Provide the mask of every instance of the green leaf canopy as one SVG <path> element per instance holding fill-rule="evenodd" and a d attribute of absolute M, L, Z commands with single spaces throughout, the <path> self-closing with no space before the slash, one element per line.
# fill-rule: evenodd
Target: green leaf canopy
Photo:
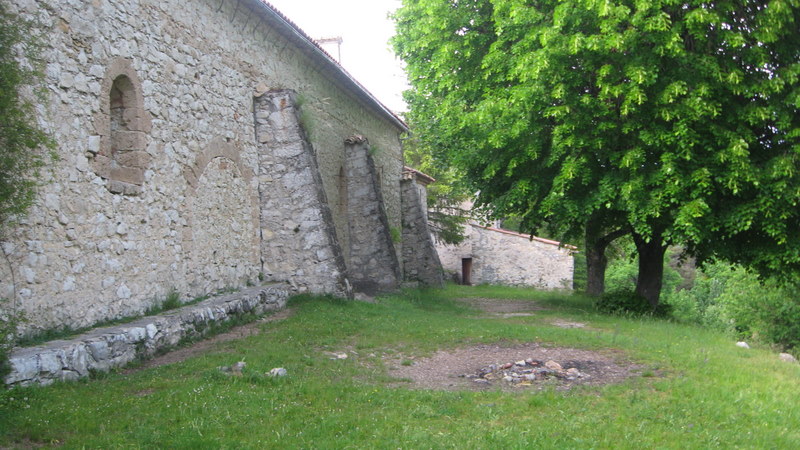
<path fill-rule="evenodd" d="M 800 175 L 797 170 L 800 153 L 800 1 L 643 1 L 405 0 L 396 15 L 398 33 L 393 45 L 406 64 L 412 88 L 407 94 L 412 122 L 426 124 L 417 130 L 423 140 L 441 148 L 450 162 L 460 168 L 479 195 L 479 203 L 490 204 L 498 215 L 521 215 L 524 227 L 533 230 L 544 223 L 565 235 L 580 233 L 591 216 L 619 216 L 643 242 L 681 243 L 704 260 L 718 255 L 769 272 L 796 273 L 800 268 Z"/>

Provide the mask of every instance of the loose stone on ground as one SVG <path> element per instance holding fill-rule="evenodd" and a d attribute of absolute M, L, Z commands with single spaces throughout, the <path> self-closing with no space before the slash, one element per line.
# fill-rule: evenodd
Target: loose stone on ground
<path fill-rule="evenodd" d="M 441 390 L 481 390 L 492 388 L 504 390 L 528 387 L 541 388 L 552 385 L 561 390 L 567 390 L 576 385 L 602 385 L 620 382 L 639 373 L 643 367 L 623 360 L 621 354 L 610 351 L 601 352 L 569 348 L 544 347 L 536 343 L 513 345 L 481 345 L 438 352 L 427 358 L 417 358 L 412 365 L 401 364 L 410 357 L 396 354 L 389 362 L 391 376 L 409 380 L 414 388 Z"/>

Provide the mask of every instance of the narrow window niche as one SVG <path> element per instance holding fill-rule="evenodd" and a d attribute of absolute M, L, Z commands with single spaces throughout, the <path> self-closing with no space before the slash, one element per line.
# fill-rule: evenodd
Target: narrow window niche
<path fill-rule="evenodd" d="M 102 86 L 101 110 L 96 121 L 96 127 L 100 140 L 100 148 L 96 154 L 90 155 L 95 173 L 107 181 L 106 186 L 110 192 L 125 195 L 141 195 L 144 182 L 144 173 L 149 168 L 152 158 L 146 151 L 147 139 L 151 124 L 149 114 L 144 110 L 141 84 L 129 60 L 119 59 L 113 62 L 108 70 Z"/>

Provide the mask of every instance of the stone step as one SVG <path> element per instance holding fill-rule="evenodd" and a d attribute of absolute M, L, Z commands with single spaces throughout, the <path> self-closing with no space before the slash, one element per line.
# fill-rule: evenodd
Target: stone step
<path fill-rule="evenodd" d="M 8 386 L 47 385 L 57 381 L 69 381 L 88 376 L 92 372 L 106 372 L 114 368 L 122 367 L 137 359 L 146 359 L 154 355 L 158 350 L 173 347 L 186 338 L 202 336 L 215 323 L 223 322 L 247 313 L 260 314 L 285 308 L 291 287 L 284 284 L 271 284 L 262 286 L 247 288 L 237 292 L 213 297 L 198 303 L 152 316 L 147 316 L 125 324 L 99 328 L 69 339 L 51 341 L 39 346 L 13 349 L 9 359 L 12 372 L 3 379 Z"/>

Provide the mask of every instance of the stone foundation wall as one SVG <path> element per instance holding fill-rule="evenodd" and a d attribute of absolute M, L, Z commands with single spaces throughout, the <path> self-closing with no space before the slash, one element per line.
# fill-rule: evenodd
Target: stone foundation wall
<path fill-rule="evenodd" d="M 5 384 L 12 386 L 24 386 L 34 384 L 46 385 L 58 381 L 70 381 L 89 376 L 93 371 L 106 372 L 113 368 L 122 367 L 136 360 L 149 358 L 159 350 L 173 347 L 186 338 L 202 336 L 215 324 L 227 321 L 246 313 L 259 314 L 284 308 L 288 297 L 289 289 L 284 284 L 251 288 L 232 294 L 211 298 L 199 303 L 155 316 L 149 316 L 124 325 L 100 328 L 70 339 L 52 341 L 40 346 L 15 349 L 9 357 L 11 372 L 4 380 Z"/>
<path fill-rule="evenodd" d="M 10 0 L 10 10 L 40 22 L 47 44 L 43 56 L 50 104 L 41 108 L 40 121 L 58 143 L 58 159 L 36 204 L 2 245 L 10 264 L 0 260 L 0 297 L 28 317 L 28 332 L 63 326 L 84 327 L 102 320 L 138 314 L 176 289 L 185 299 L 207 294 L 221 287 L 239 287 L 256 280 L 272 267 L 261 263 L 281 258 L 257 244 L 262 236 L 259 208 L 273 193 L 260 187 L 259 145 L 255 137 L 254 97 L 271 89 L 290 89 L 302 96 L 307 129 L 316 156 L 322 188 L 331 206 L 339 204 L 339 175 L 345 164 L 344 139 L 356 133 L 367 137 L 376 149 L 375 157 L 388 224 L 400 230 L 401 127 L 362 99 L 310 51 L 276 28 L 277 19 L 264 12 L 265 5 L 255 0 Z M 348 245 L 347 218 L 343 211 L 331 207 L 332 220 L 343 245 Z M 312 274 L 296 272 L 287 281 L 312 290 L 327 283 L 312 278 Z"/>
<path fill-rule="evenodd" d="M 558 242 L 537 238 L 530 239 L 528 235 L 471 224 L 467 226 L 465 242 L 457 246 L 445 245 L 437 242 L 437 249 L 444 270 L 453 274 L 458 274 L 458 280 L 462 279 L 463 259 L 471 259 L 471 284 L 494 284 L 516 286 L 526 286 L 544 289 L 573 289 L 573 249 L 569 246 L 560 246 Z"/>

